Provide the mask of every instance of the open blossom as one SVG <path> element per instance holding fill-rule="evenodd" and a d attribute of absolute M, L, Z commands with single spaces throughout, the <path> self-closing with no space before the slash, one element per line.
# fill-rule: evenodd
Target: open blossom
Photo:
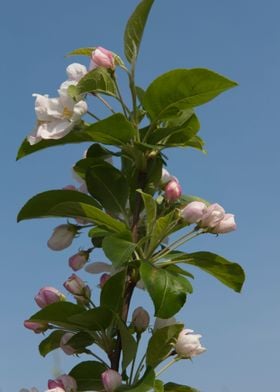
<path fill-rule="evenodd" d="M 110 51 L 102 47 L 98 47 L 92 52 L 91 59 L 89 69 L 91 70 L 97 67 L 102 67 L 110 69 L 114 69 L 115 67 L 115 63 L 114 54 Z"/>
<path fill-rule="evenodd" d="M 179 199 L 182 194 L 182 190 L 181 186 L 177 180 L 178 179 L 173 178 L 172 180 L 168 182 L 164 189 L 165 193 L 165 197 L 167 200 L 172 202 L 177 200 L 178 199 Z"/>
<path fill-rule="evenodd" d="M 24 327 L 31 330 L 35 333 L 38 334 L 46 331 L 49 327 L 50 326 L 46 323 L 40 322 L 35 322 L 27 320 L 25 320 L 24 323 Z"/>
<path fill-rule="evenodd" d="M 70 246 L 78 231 L 78 230 L 77 226 L 70 224 L 64 224 L 57 226 L 54 230 L 52 235 L 48 241 L 47 246 L 51 249 L 57 251 L 62 250 Z"/>
<path fill-rule="evenodd" d="M 190 224 L 197 223 L 202 219 L 205 214 L 207 210 L 207 207 L 205 203 L 198 201 L 194 201 L 185 206 L 180 212 L 181 217 L 188 223 Z"/>
<path fill-rule="evenodd" d="M 49 380 L 48 383 L 48 388 L 62 388 L 63 391 L 68 392 L 76 392 L 77 390 L 77 385 L 76 380 L 72 377 L 66 374 L 60 376 L 54 380 Z"/>
<path fill-rule="evenodd" d="M 78 82 L 82 77 L 86 75 L 87 71 L 88 72 L 86 67 L 83 65 L 79 63 L 72 63 L 66 68 L 66 72 L 69 80 Z"/>
<path fill-rule="evenodd" d="M 223 234 L 236 230 L 236 226 L 237 227 L 235 222 L 234 215 L 229 213 L 226 213 L 223 218 L 211 231 L 212 233 L 219 234 Z"/>
<path fill-rule="evenodd" d="M 104 388 L 106 392 L 112 392 L 116 390 L 122 383 L 122 378 L 120 374 L 116 371 L 111 369 L 109 369 L 107 370 L 101 374 L 101 377 Z"/>
<path fill-rule="evenodd" d="M 53 287 L 44 287 L 40 289 L 38 294 L 34 298 L 39 307 L 43 308 L 53 303 L 66 300 L 65 299 L 65 297 L 60 291 Z"/>
<path fill-rule="evenodd" d="M 187 358 L 191 358 L 200 354 L 207 350 L 203 347 L 202 346 L 199 339 L 203 336 L 197 334 L 193 334 L 194 331 L 190 329 L 185 329 L 180 332 L 174 347 L 176 352 L 180 357 Z"/>

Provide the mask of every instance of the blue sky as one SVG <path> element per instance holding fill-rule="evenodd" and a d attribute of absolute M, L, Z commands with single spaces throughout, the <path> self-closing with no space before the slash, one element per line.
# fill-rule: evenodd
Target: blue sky
<path fill-rule="evenodd" d="M 194 359 L 193 364 L 185 360 L 164 374 L 165 379 L 188 384 L 206 392 L 257 392 L 280 390 L 278 351 L 280 347 L 279 279 L 280 265 L 278 248 L 279 240 L 279 141 L 280 36 L 279 23 L 280 6 L 277 0 L 196 1 L 176 0 L 170 1 L 156 0 L 143 41 L 137 69 L 138 85 L 145 87 L 158 75 L 172 68 L 206 67 L 225 75 L 238 82 L 239 86 L 198 110 L 201 126 L 201 135 L 205 140 L 208 154 L 187 150 L 169 152 L 169 170 L 179 178 L 186 194 L 194 194 L 223 205 L 226 210 L 236 214 L 238 229 L 234 234 L 217 237 L 210 236 L 192 241 L 186 250 L 210 250 L 242 264 L 247 273 L 247 280 L 241 295 L 234 293 L 208 276 L 195 270 L 194 293 L 178 317 L 189 327 L 202 334 L 207 353 Z M 11 0 L 2 4 L 0 22 L 2 60 L 1 65 L 1 175 L 3 179 L 1 197 L 2 233 L 1 237 L 2 264 L 0 306 L 1 312 L 0 341 L 1 353 L 0 392 L 17 392 L 22 387 L 37 386 L 42 392 L 56 368 L 66 373 L 76 361 L 56 354 L 44 359 L 39 356 L 36 346 L 41 339 L 23 328 L 22 321 L 37 310 L 33 298 L 41 286 L 50 285 L 60 288 L 70 273 L 66 260 L 81 246 L 88 246 L 84 236 L 65 252 L 54 253 L 47 248 L 46 243 L 54 226 L 63 221 L 57 220 L 32 221 L 16 224 L 16 214 L 25 201 L 33 195 L 44 190 L 59 188 L 72 182 L 71 165 L 80 158 L 85 146 L 74 146 L 51 149 L 15 162 L 16 151 L 23 138 L 31 131 L 34 123 L 34 100 L 31 93 L 53 94 L 65 78 L 65 67 L 72 61 L 63 55 L 77 47 L 101 45 L 122 55 L 122 37 L 125 23 L 138 1 L 133 0 L 116 2 L 111 0 L 42 2 L 31 0 L 24 2 Z M 142 293 L 135 302 L 152 309 L 147 297 Z M 97 282 L 90 276 L 85 275 L 98 297 Z M 101 260 L 101 255 L 97 253 L 93 260 Z"/>

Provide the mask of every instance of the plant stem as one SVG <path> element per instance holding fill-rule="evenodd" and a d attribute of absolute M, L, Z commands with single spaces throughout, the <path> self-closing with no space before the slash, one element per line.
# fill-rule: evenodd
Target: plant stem
<path fill-rule="evenodd" d="M 132 383 L 133 375 L 136 359 L 138 349 L 140 340 L 141 340 L 141 334 L 139 334 L 137 333 L 136 343 L 137 343 L 135 355 L 133 359 L 129 380 L 129 385 L 133 384 Z"/>
<path fill-rule="evenodd" d="M 145 353 L 140 361 L 137 369 L 135 375 L 133 382 L 134 384 L 137 380 L 138 381 L 139 376 L 141 371 L 142 366 L 146 357 L 146 353 Z"/>
<path fill-rule="evenodd" d="M 166 370 L 172 365 L 176 362 L 180 360 L 181 358 L 177 356 L 173 359 L 162 368 L 156 375 L 156 377 L 157 377 Z"/>
<path fill-rule="evenodd" d="M 93 94 L 95 95 L 95 97 L 99 99 L 112 113 L 116 113 L 109 103 L 101 96 L 97 93 Z"/>
<path fill-rule="evenodd" d="M 99 118 L 91 112 L 88 110 L 87 113 L 88 114 L 98 121 L 100 121 L 100 118 Z"/>
<path fill-rule="evenodd" d="M 119 101 L 121 104 L 124 114 L 128 120 L 129 117 L 129 111 L 126 105 L 125 104 L 120 91 L 116 77 L 115 73 L 114 75 L 113 73 L 113 78 L 115 82 L 116 87 L 118 95 Z"/>

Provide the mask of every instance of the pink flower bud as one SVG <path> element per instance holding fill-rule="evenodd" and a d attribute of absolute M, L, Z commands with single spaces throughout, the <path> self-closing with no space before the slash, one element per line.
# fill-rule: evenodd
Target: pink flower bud
<path fill-rule="evenodd" d="M 224 217 L 225 213 L 224 209 L 219 204 L 215 203 L 216 204 L 211 204 L 207 209 L 201 220 L 199 224 L 200 227 L 205 227 L 212 228 L 216 226 Z"/>
<path fill-rule="evenodd" d="M 54 230 L 54 231 L 47 244 L 50 249 L 57 251 L 62 250 L 68 247 L 72 244 L 72 242 L 78 231 L 78 230 L 77 226 L 70 224 L 64 224 L 57 226 Z"/>
<path fill-rule="evenodd" d="M 188 223 L 190 224 L 197 223 L 201 220 L 203 216 L 206 212 L 207 211 L 207 207 L 205 203 L 197 201 L 193 201 L 181 210 L 181 215 L 184 220 Z"/>
<path fill-rule="evenodd" d="M 236 230 L 237 226 L 234 219 L 234 215 L 229 213 L 228 213 L 226 214 L 225 214 L 223 219 L 210 231 L 213 233 L 218 234 L 222 234 L 230 232 Z"/>
<path fill-rule="evenodd" d="M 75 271 L 80 270 L 85 265 L 89 258 L 89 252 L 85 251 L 79 251 L 79 252 L 69 258 L 69 266 Z"/>
<path fill-rule="evenodd" d="M 101 374 L 101 377 L 104 388 L 106 392 L 112 392 L 116 390 L 122 383 L 122 378 L 120 374 L 114 370 L 110 369 L 107 370 Z"/>
<path fill-rule="evenodd" d="M 176 179 L 174 179 L 167 183 L 167 184 L 164 189 L 165 193 L 165 197 L 168 201 L 173 202 L 177 200 L 182 194 L 182 189 L 179 183 Z"/>
<path fill-rule="evenodd" d="M 104 288 L 103 287 L 108 280 L 110 279 L 111 275 L 107 273 L 105 273 L 101 275 L 99 283 L 100 288 Z"/>
<path fill-rule="evenodd" d="M 73 294 L 79 304 L 84 305 L 88 305 L 91 294 L 91 291 L 88 285 L 86 285 L 84 281 L 79 278 L 76 274 L 72 274 L 63 285 L 71 294 Z"/>
<path fill-rule="evenodd" d="M 25 323 L 24 324 L 25 328 L 32 330 L 34 333 L 38 334 L 46 331 L 48 328 L 49 327 L 47 323 L 39 322 L 34 322 L 27 320 L 23 322 Z"/>
<path fill-rule="evenodd" d="M 70 332 L 69 333 L 65 333 L 61 338 L 60 343 L 60 347 L 63 351 L 64 353 L 68 355 L 72 355 L 76 353 L 76 351 L 72 346 L 68 344 L 69 340 L 76 334 Z"/>
<path fill-rule="evenodd" d="M 171 181 L 172 179 L 173 181 L 173 176 L 171 175 L 170 174 L 165 168 L 162 168 L 161 184 L 162 183 L 164 185 Z"/>
<path fill-rule="evenodd" d="M 56 302 L 63 301 L 66 299 L 65 297 L 60 291 L 55 288 L 51 287 L 45 287 L 40 289 L 39 293 L 35 296 L 35 300 L 39 307 L 43 308 L 51 304 Z"/>
<path fill-rule="evenodd" d="M 148 312 L 142 307 L 137 307 L 134 311 L 132 315 L 132 323 L 137 333 L 141 333 L 143 332 L 147 329 L 149 325 L 150 319 Z"/>
<path fill-rule="evenodd" d="M 61 388 L 66 392 L 76 392 L 77 390 L 77 385 L 76 380 L 72 377 L 66 374 L 60 376 L 54 380 L 49 380 L 48 383 L 48 388 Z"/>
<path fill-rule="evenodd" d="M 44 392 L 67 392 L 63 389 L 65 388 L 58 387 L 54 387 L 56 388 L 49 389 L 46 391 Z"/>
<path fill-rule="evenodd" d="M 102 47 L 98 47 L 92 52 L 91 59 L 91 60 L 89 68 L 91 70 L 97 67 L 102 67 L 110 69 L 114 69 L 115 67 L 115 61 L 114 56 L 112 52 Z"/>
<path fill-rule="evenodd" d="M 192 358 L 192 357 L 200 354 L 207 350 L 205 349 L 207 348 L 202 347 L 199 339 L 203 336 L 196 334 L 192 334 L 193 330 L 189 329 L 185 329 L 180 332 L 180 333 L 177 339 L 177 341 L 175 345 L 175 350 L 177 354 L 181 357 L 186 358 Z"/>

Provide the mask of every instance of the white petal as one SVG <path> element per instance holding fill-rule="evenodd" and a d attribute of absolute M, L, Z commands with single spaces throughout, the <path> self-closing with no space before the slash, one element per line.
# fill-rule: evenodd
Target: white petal
<path fill-rule="evenodd" d="M 84 65 L 77 63 L 72 63 L 74 64 L 70 64 L 66 69 L 66 72 L 69 80 L 73 81 L 78 81 L 87 73 L 87 69 Z"/>
<path fill-rule="evenodd" d="M 72 121 L 76 121 L 80 119 L 80 117 L 86 113 L 88 108 L 87 105 L 88 104 L 84 101 L 82 100 L 78 102 L 77 102 L 74 107 L 73 110 L 73 115 L 71 119 Z"/>
<path fill-rule="evenodd" d="M 38 131 L 39 137 L 40 135 L 42 139 L 59 139 L 63 137 L 70 132 L 74 125 L 74 124 L 66 120 L 53 120 L 52 122 L 46 123 L 40 125 Z"/>
<path fill-rule="evenodd" d="M 113 272 L 114 269 L 113 268 L 111 265 L 104 262 L 95 262 L 88 264 L 85 268 L 86 271 L 93 274 L 97 274 L 105 272 Z"/>
<path fill-rule="evenodd" d="M 31 134 L 27 136 L 27 139 L 30 145 L 33 145 L 41 141 L 42 139 L 43 138 L 39 135 L 38 134 L 38 127 L 37 127 L 35 128 L 34 128 Z"/>

